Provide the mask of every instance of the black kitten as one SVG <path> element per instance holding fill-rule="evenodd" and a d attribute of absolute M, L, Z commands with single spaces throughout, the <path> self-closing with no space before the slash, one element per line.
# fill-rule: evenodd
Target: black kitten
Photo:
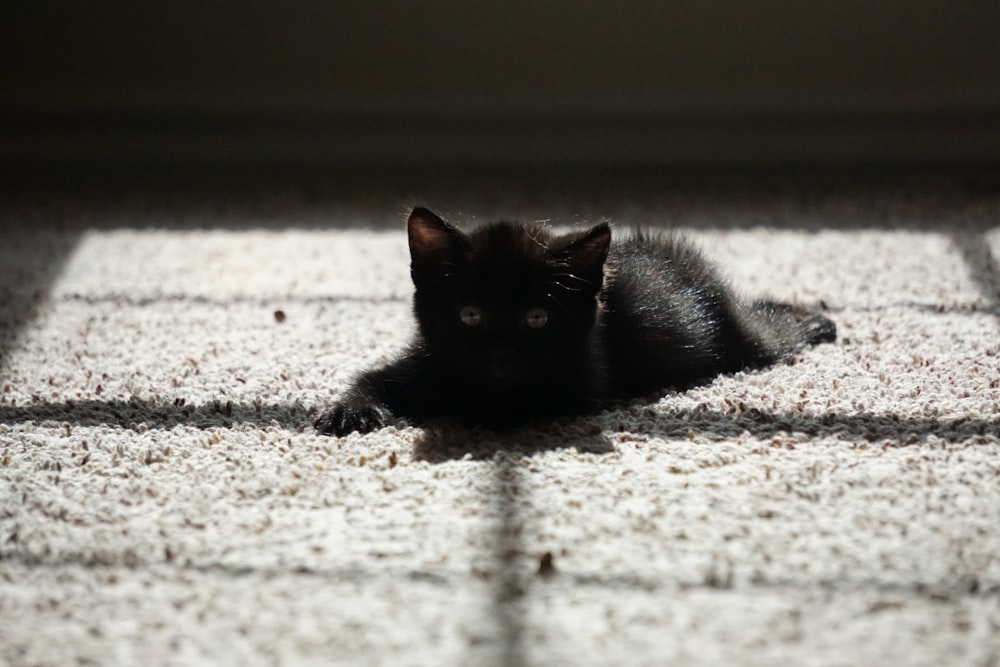
<path fill-rule="evenodd" d="M 338 405 L 315 422 L 320 432 L 339 435 L 382 427 L 392 415 L 413 418 L 453 417 L 471 423 L 502 427 L 530 419 L 593 412 L 617 399 L 639 396 L 668 387 L 685 388 L 723 373 L 769 365 L 803 347 L 835 339 L 835 324 L 822 315 L 771 301 L 743 302 L 696 250 L 676 237 L 638 234 L 613 242 L 611 228 L 604 223 L 585 232 L 553 237 L 541 226 L 499 222 L 464 234 L 427 210 L 417 207 L 408 222 L 415 315 L 420 331 L 406 352 L 389 365 L 362 373 Z"/>

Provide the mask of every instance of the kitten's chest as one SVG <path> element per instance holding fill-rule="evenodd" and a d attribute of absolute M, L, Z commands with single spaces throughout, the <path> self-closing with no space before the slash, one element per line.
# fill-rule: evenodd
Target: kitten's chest
<path fill-rule="evenodd" d="M 556 415 L 584 410 L 593 403 L 598 392 L 593 379 L 584 368 L 548 370 L 520 381 L 496 381 L 488 377 L 458 373 L 446 368 L 439 368 L 428 374 L 426 386 L 421 390 L 426 398 L 438 404 L 439 411 L 455 414 L 460 417 L 485 423 L 502 423 L 532 416 Z"/>

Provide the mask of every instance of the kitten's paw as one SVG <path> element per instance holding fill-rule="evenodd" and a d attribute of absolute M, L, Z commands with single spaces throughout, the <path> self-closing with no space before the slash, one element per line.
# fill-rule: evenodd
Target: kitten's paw
<path fill-rule="evenodd" d="M 836 341 L 836 326 L 834 322 L 822 314 L 794 305 L 766 300 L 761 300 L 753 303 L 752 308 L 755 313 L 763 315 L 779 326 L 789 326 L 798 328 L 800 344 L 811 346 Z"/>
<path fill-rule="evenodd" d="M 330 411 L 321 415 L 314 423 L 316 430 L 325 435 L 333 435 L 341 437 L 353 432 L 368 433 L 386 425 L 388 418 L 388 413 L 384 408 L 376 404 L 338 404 Z"/>

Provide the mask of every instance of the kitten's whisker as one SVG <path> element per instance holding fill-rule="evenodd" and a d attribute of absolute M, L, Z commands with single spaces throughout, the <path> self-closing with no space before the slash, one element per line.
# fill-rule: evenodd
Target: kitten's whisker
<path fill-rule="evenodd" d="M 584 288 L 577 288 L 566 285 L 557 281 L 553 281 L 547 284 L 556 286 L 564 290 L 574 292 L 582 292 Z"/>
<path fill-rule="evenodd" d="M 567 291 L 580 292 L 584 290 L 584 288 L 592 285 L 591 281 L 571 273 L 560 273 L 551 276 L 548 284 L 557 286 Z M 567 283 L 575 282 L 582 286 L 576 287 Z"/>
<path fill-rule="evenodd" d="M 558 274 L 554 274 L 550 277 L 555 278 L 569 278 L 589 285 L 591 281 L 578 275 L 571 273 L 560 273 Z"/>

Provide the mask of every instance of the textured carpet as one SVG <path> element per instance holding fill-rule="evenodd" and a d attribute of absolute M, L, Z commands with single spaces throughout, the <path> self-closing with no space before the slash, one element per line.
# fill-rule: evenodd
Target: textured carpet
<path fill-rule="evenodd" d="M 671 185 L 668 180 L 523 182 L 452 178 L 439 184 L 261 188 L 135 188 L 122 194 L 34 190 L 6 197 L 0 210 L 0 663 L 8 665 L 359 665 L 1000 665 L 1000 188 L 929 179 L 882 184 Z M 426 431 L 404 424 L 344 440 L 315 435 L 310 414 L 333 400 L 357 370 L 387 358 L 406 341 L 411 326 L 404 210 L 418 200 L 448 215 L 525 217 L 571 226 L 600 220 L 680 226 L 747 292 L 824 307 L 839 327 L 839 339 L 769 370 L 724 377 L 707 386 L 567 423 L 498 434 L 443 425 Z"/>

